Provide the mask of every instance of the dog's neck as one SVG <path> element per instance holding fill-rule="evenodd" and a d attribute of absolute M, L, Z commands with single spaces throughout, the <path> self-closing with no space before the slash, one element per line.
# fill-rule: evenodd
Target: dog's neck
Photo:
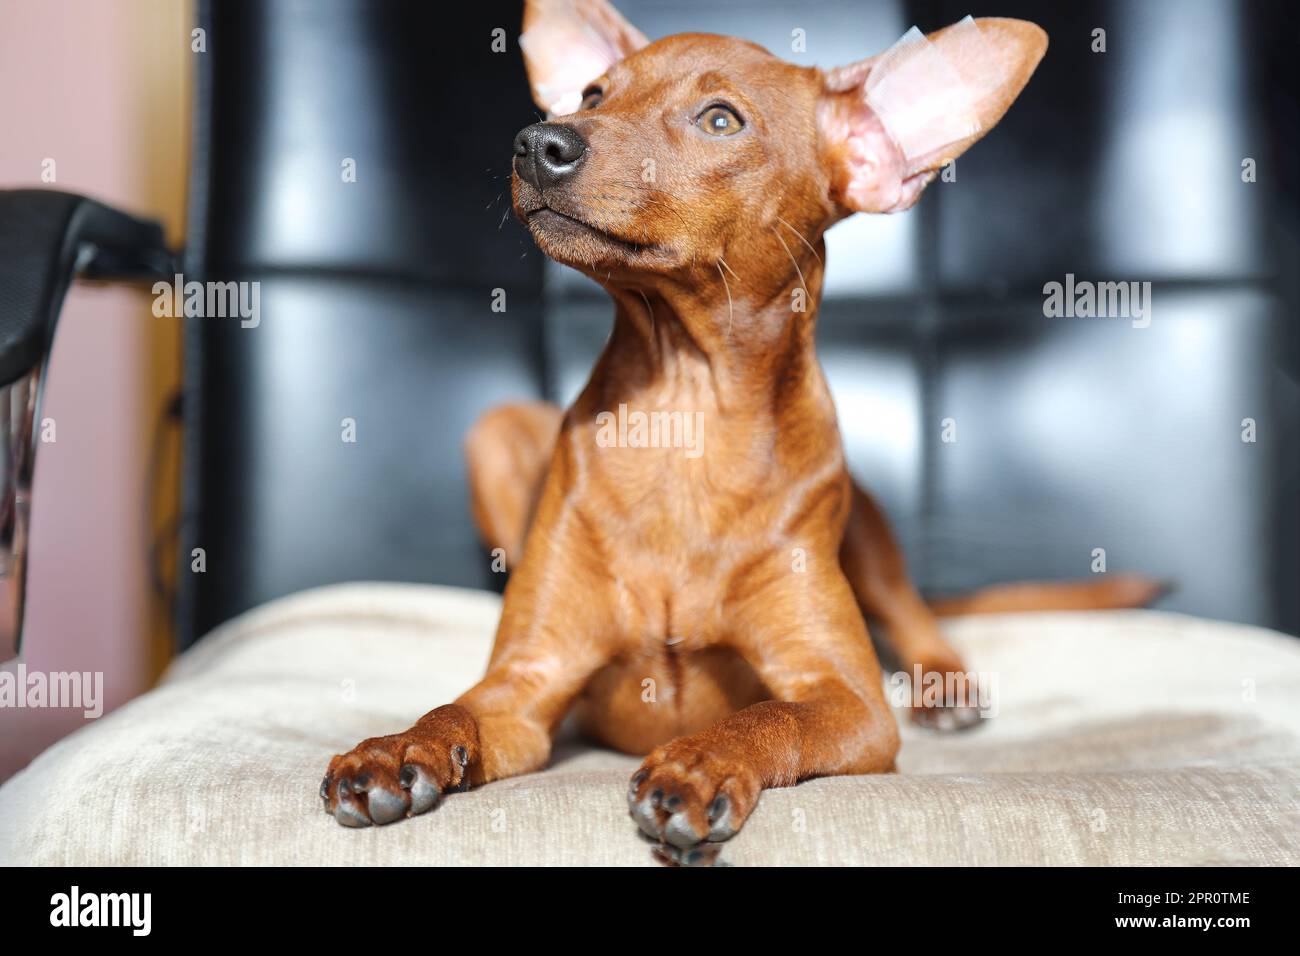
<path fill-rule="evenodd" d="M 751 268 L 740 273 L 718 263 L 711 272 L 698 267 L 687 281 L 664 281 L 639 285 L 604 284 L 617 306 L 613 330 L 591 380 L 601 394 L 593 397 L 597 404 L 607 408 L 622 402 L 654 406 L 676 401 L 684 406 L 703 404 L 729 413 L 766 412 L 787 406 L 796 393 L 810 390 L 819 396 L 825 387 L 815 357 L 813 340 L 824 275 L 824 246 L 819 242 L 815 250 L 804 250 L 803 256 L 784 258 L 785 268 Z"/>

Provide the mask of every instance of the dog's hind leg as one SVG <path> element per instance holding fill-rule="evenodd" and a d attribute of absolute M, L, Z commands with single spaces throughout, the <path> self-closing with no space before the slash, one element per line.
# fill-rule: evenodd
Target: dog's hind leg
<path fill-rule="evenodd" d="M 517 566 L 522 557 L 524 542 L 552 456 L 563 415 L 562 409 L 548 402 L 506 404 L 492 408 L 477 420 L 466 437 L 465 446 L 472 512 L 476 525 L 488 549 L 503 549 L 509 568 Z"/>

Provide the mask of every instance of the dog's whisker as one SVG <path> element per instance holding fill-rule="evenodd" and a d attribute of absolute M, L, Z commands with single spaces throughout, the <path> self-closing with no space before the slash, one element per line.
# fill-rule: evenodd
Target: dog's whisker
<path fill-rule="evenodd" d="M 721 264 L 715 264 L 719 274 L 722 279 L 727 296 L 729 311 L 729 317 L 727 329 L 727 338 L 730 339 L 734 317 L 734 310 L 732 298 L 727 280 Z M 723 264 L 720 256 L 719 263 Z"/>
<path fill-rule="evenodd" d="M 813 254 L 820 264 L 822 261 L 814 246 L 804 237 L 802 233 L 794 227 L 782 217 L 778 215 L 777 220 L 797 235 L 804 244 Z"/>
<path fill-rule="evenodd" d="M 773 229 L 774 234 L 785 250 L 795 268 L 805 295 L 805 299 L 809 300 L 810 298 L 801 268 L 788 246 L 777 230 Z"/>
<path fill-rule="evenodd" d="M 645 294 L 643 290 L 639 289 L 637 291 L 645 303 L 651 324 L 652 334 L 656 332 L 656 322 L 652 306 L 648 298 Z"/>

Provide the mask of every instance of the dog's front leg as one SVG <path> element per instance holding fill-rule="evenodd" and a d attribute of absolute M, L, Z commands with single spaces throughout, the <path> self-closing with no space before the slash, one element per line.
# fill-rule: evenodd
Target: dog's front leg
<path fill-rule="evenodd" d="M 609 616 L 614 600 L 602 600 L 601 589 L 608 586 L 598 568 L 585 566 L 573 557 L 585 553 L 579 543 L 543 535 L 541 543 L 515 572 L 506 591 L 502 616 L 489 668 L 482 680 L 454 702 L 431 711 L 402 733 L 365 740 L 354 749 L 331 760 L 320 790 L 326 811 L 346 827 L 382 824 L 432 809 L 444 793 L 540 769 L 549 758 L 553 732 L 588 679 L 614 655 L 610 637 L 615 631 Z"/>
<path fill-rule="evenodd" d="M 690 864 L 710 859 L 702 844 L 726 840 L 737 832 L 753 810 L 764 787 L 788 786 L 811 776 L 891 771 L 900 742 L 897 727 L 884 693 L 881 672 L 850 589 L 832 557 L 821 562 L 822 574 L 792 575 L 787 571 L 763 592 L 729 608 L 734 626 L 733 647 L 746 658 L 776 698 L 747 707 L 702 732 L 674 740 L 652 752 L 631 780 L 628 795 L 632 816 L 644 832 L 668 845 L 662 849 L 673 861 Z"/>

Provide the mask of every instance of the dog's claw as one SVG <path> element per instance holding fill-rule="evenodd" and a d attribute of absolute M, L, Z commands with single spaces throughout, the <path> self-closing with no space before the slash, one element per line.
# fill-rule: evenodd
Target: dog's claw
<path fill-rule="evenodd" d="M 410 793 L 409 815 L 419 815 L 431 810 L 437 803 L 441 794 L 437 785 L 423 769 L 414 764 L 407 764 L 402 767 L 401 776 L 401 786 Z"/>
<path fill-rule="evenodd" d="M 370 826 L 372 822 L 369 816 L 364 809 L 348 795 L 340 793 L 333 815 L 339 824 L 353 828 L 362 828 Z"/>
<path fill-rule="evenodd" d="M 387 790 L 375 788 L 368 794 L 368 810 L 371 820 L 375 823 L 381 825 L 393 822 L 405 816 L 407 811 L 407 801 L 405 793 L 393 793 Z"/>
<path fill-rule="evenodd" d="M 725 794 L 720 794 L 714 800 L 709 808 L 708 815 L 709 822 L 712 823 L 719 819 L 728 810 L 728 801 Z"/>
<path fill-rule="evenodd" d="M 634 777 L 628 793 L 629 811 L 641 832 L 653 840 L 657 841 L 661 838 L 662 832 L 657 821 L 655 809 L 652 805 L 649 797 L 638 800 L 638 785 L 646 779 L 648 772 L 644 771 Z"/>

